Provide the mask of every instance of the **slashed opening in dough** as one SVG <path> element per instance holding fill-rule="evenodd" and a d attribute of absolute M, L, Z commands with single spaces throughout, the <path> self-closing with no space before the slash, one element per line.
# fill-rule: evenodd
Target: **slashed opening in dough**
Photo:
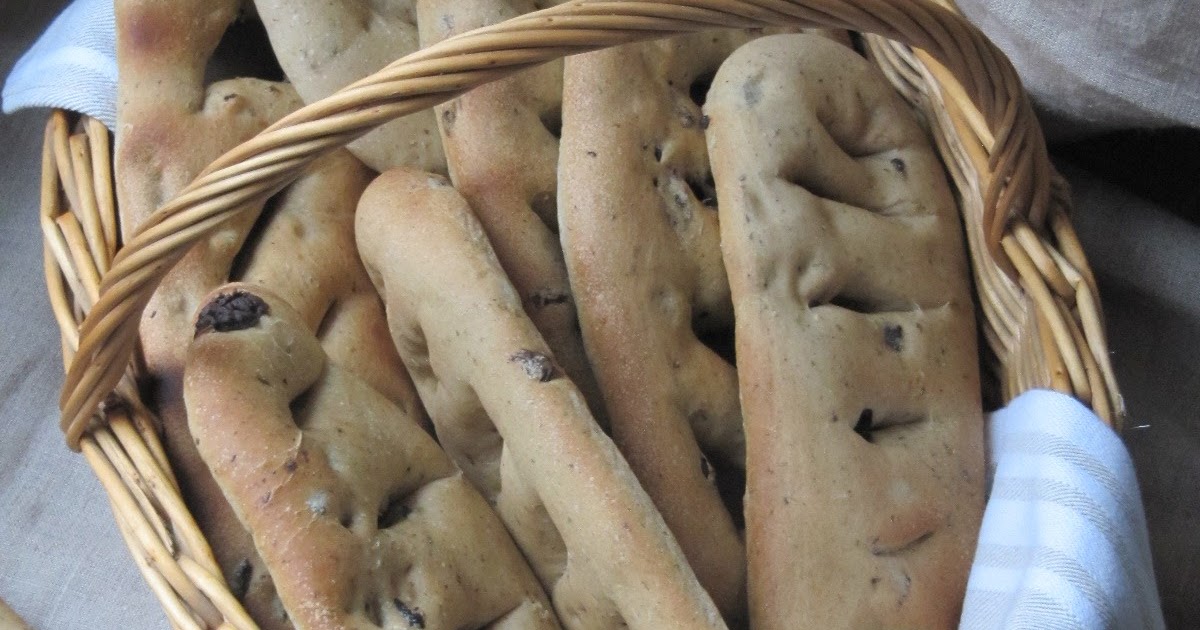
<path fill-rule="evenodd" d="M 228 276 L 229 282 L 240 282 L 245 279 L 246 273 L 254 259 L 255 252 L 262 251 L 260 247 L 264 234 L 278 212 L 282 204 L 283 194 L 277 194 L 267 200 L 252 227 L 246 236 L 242 246 L 233 257 L 229 270 Z"/>
<path fill-rule="evenodd" d="M 303 430 L 311 418 L 313 410 L 312 400 L 315 395 L 316 386 L 315 384 L 302 392 L 289 403 L 289 409 L 296 425 L 299 429 Z M 270 384 L 267 386 L 276 386 L 280 384 Z"/>
<path fill-rule="evenodd" d="M 714 208 L 717 206 L 717 199 L 714 179 L 710 170 L 703 179 L 692 177 L 685 178 L 686 182 L 695 198 L 705 207 Z"/>
<path fill-rule="evenodd" d="M 695 78 L 689 86 L 688 92 L 691 99 L 697 106 L 703 107 L 706 101 L 708 92 L 716 75 L 716 71 L 712 70 L 701 74 Z"/>
<path fill-rule="evenodd" d="M 539 119 L 544 128 L 556 139 L 561 139 L 562 131 L 562 117 L 561 106 L 539 113 Z"/>
<path fill-rule="evenodd" d="M 899 302 L 872 295 L 853 295 L 841 293 L 836 295 L 823 304 L 819 302 L 810 303 L 810 308 L 826 305 L 840 308 L 861 314 L 904 313 L 915 311 L 919 309 L 915 304 Z"/>
<path fill-rule="evenodd" d="M 390 528 L 404 520 L 411 514 L 412 510 L 407 504 L 407 495 L 399 494 L 391 495 L 381 506 L 377 519 L 377 529 L 381 530 Z"/>
<path fill-rule="evenodd" d="M 928 419 L 927 415 L 923 413 L 899 411 L 887 411 L 877 412 L 872 408 L 864 408 L 860 414 L 853 428 L 854 432 L 868 443 L 877 444 L 883 439 L 897 438 L 902 441 L 903 437 L 899 434 L 898 429 L 918 424 Z"/>
<path fill-rule="evenodd" d="M 284 73 L 272 50 L 262 21 L 247 14 L 243 8 L 237 19 L 227 28 L 206 68 L 204 83 L 209 85 L 222 80 L 243 77 L 252 77 L 270 81 L 285 81 Z"/>
<path fill-rule="evenodd" d="M 369 596 L 365 598 L 363 605 L 363 613 L 367 620 L 374 626 L 381 627 L 383 623 L 381 608 L 378 598 L 373 596 Z"/>

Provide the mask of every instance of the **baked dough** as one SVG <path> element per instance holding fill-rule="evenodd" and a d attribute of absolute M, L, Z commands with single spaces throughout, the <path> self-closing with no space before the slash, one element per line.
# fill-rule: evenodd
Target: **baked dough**
<path fill-rule="evenodd" d="M 270 286 L 298 308 L 311 328 L 318 331 L 328 354 L 398 404 L 409 406 L 422 417 L 414 389 L 390 342 L 381 304 L 354 251 L 353 214 L 357 197 L 368 182 L 369 171 L 350 154 L 339 150 L 311 165 L 294 185 L 265 204 L 261 199 L 194 246 L 166 276 L 147 305 L 140 322 L 147 400 L 163 423 L 165 444 L 186 500 L 233 591 L 264 630 L 290 627 L 250 539 L 197 453 L 187 423 L 181 392 L 185 352 L 193 333 L 190 319 L 206 293 L 232 279 Z M 210 162 L 302 104 L 289 84 L 239 78 L 205 86 L 205 69 L 225 30 L 237 16 L 241 2 L 118 0 L 116 10 L 119 93 L 115 168 L 121 223 L 126 239 L 146 217 L 185 186 Z"/>
<path fill-rule="evenodd" d="M 591 416 L 578 389 L 571 383 L 528 317 L 466 201 L 442 177 L 400 168 L 381 175 L 363 194 L 356 221 L 359 250 L 375 284 L 385 299 L 392 337 L 414 379 L 434 423 L 441 444 L 497 511 L 547 590 L 565 628 L 724 628 L 715 606 L 700 585 L 662 519 L 619 453 Z"/>
<path fill-rule="evenodd" d="M 115 7 L 117 50 L 119 72 L 116 140 L 114 172 L 121 226 L 126 241 L 149 215 L 193 179 L 209 163 L 301 104 L 290 86 L 253 79 L 233 79 L 205 86 L 204 72 L 226 28 L 237 18 L 239 0 L 195 1 L 116 0 Z M 206 259 L 224 260 L 227 269 L 263 205 L 259 200 L 239 219 L 217 231 L 184 257 L 176 270 L 168 274 L 143 313 L 140 328 L 149 403 L 163 423 L 165 445 L 191 511 L 208 540 L 227 580 L 252 617 L 267 630 L 291 627 L 281 617 L 272 585 L 243 528 L 239 525 L 195 450 L 186 422 L 181 385 L 184 352 L 190 335 L 188 319 L 201 296 L 227 278 L 219 272 L 205 273 Z"/>
<path fill-rule="evenodd" d="M 254 0 L 255 7 L 262 20 L 281 67 L 306 103 L 313 103 L 419 49 L 415 0 Z M 426 110 L 411 114 L 385 124 L 348 145 L 351 152 L 378 172 L 395 166 L 410 165 L 426 170 L 445 172 L 445 160 L 433 112 Z"/>
<path fill-rule="evenodd" d="M 735 368 L 697 336 L 721 337 L 732 330 L 732 310 L 720 250 L 718 219 L 704 137 L 707 121 L 699 110 L 714 71 L 732 50 L 752 36 L 742 32 L 717 32 L 624 46 L 566 59 L 559 197 L 561 238 L 587 350 L 608 408 L 613 438 L 664 517 L 703 584 L 724 614 L 735 619 L 744 607 L 745 552 L 733 516 L 723 503 L 714 479 L 719 475 L 739 476 L 745 460 Z"/>
<path fill-rule="evenodd" d="M 973 309 L 960 224 L 941 164 L 911 112 L 876 69 L 848 49 L 819 38 L 791 35 L 770 37 L 748 44 L 728 59 L 717 74 L 705 108 L 710 120 L 708 140 L 721 216 L 722 244 L 736 313 L 737 361 L 747 441 L 746 512 L 750 618 L 755 629 L 834 628 L 956 628 L 983 507 L 983 431 Z"/>
<path fill-rule="evenodd" d="M 558 627 L 541 587 L 497 517 L 411 414 L 329 359 L 303 316 L 280 298 L 259 286 L 233 283 L 211 294 L 197 316 L 196 338 L 189 348 L 184 388 L 190 424 L 198 448 L 243 523 L 250 530 L 293 623 L 299 628 L 471 628 L 550 630 Z"/>
<path fill-rule="evenodd" d="M 603 427 L 607 424 L 601 397 L 584 350 L 559 239 L 556 203 L 558 150 L 561 122 L 562 60 L 555 60 L 506 79 L 478 87 L 450 102 L 435 108 L 452 183 L 468 202 L 483 227 L 500 262 L 517 291 L 527 314 L 545 339 L 562 368 L 584 395 L 593 414 Z M 447 37 L 515 17 L 541 7 L 532 0 L 427 0 L 418 3 L 422 44 L 428 46 Z"/>

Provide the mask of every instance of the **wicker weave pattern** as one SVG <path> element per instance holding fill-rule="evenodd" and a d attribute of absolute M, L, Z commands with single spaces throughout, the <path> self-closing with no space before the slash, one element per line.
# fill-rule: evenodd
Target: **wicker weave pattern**
<path fill-rule="evenodd" d="M 226 585 L 208 544 L 188 510 L 157 434 L 157 421 L 140 402 L 133 384 L 137 372 L 129 365 L 113 398 L 105 405 L 104 424 L 96 424 L 77 443 L 108 495 L 117 526 L 135 561 L 175 628 L 256 627 Z M 66 365 L 72 361 L 79 345 L 79 325 L 100 294 L 100 275 L 109 268 L 117 249 L 117 228 L 109 133 L 101 123 L 90 118 L 80 122 L 81 131 L 72 135 L 64 112 L 55 112 L 47 123 L 43 155 L 40 219 L 44 240 L 44 268 L 51 305 L 62 335 L 62 352 Z"/>
<path fill-rule="evenodd" d="M 135 353 L 139 315 L 159 281 L 188 248 L 249 200 L 268 197 L 287 185 L 309 162 L 391 119 L 448 100 L 469 89 L 554 58 L 618 44 L 719 27 L 823 26 L 867 32 L 870 53 L 899 91 L 923 114 L 959 194 L 982 319 L 987 364 L 1003 401 L 1037 386 L 1073 393 L 1113 425 L 1124 413 L 1107 352 L 1095 281 L 1069 221 L 1069 193 L 1048 162 L 1043 138 L 1013 67 L 990 42 L 949 7 L 927 0 L 665 0 L 574 2 L 459 36 L 411 55 L 328 98 L 296 112 L 218 160 L 141 226 L 132 241 L 119 247 L 109 136 L 101 124 L 86 119 L 73 136 L 65 115 L 57 112 L 48 122 L 43 162 L 41 222 L 45 240 L 45 273 L 68 371 L 62 398 L 62 426 L 71 447 L 82 451 L 109 494 L 116 521 L 140 569 L 176 628 L 256 628 L 220 577 L 213 555 L 183 501 L 156 432 L 156 421 L 137 396 Z"/>
<path fill-rule="evenodd" d="M 83 323 L 78 357 L 70 366 L 60 402 L 67 441 L 75 449 L 98 407 L 121 378 L 136 341 L 138 316 L 166 271 L 199 239 L 249 200 L 263 198 L 283 188 L 313 159 L 350 141 L 387 120 L 443 102 L 468 89 L 553 58 L 618 44 L 717 27 L 755 27 L 775 25 L 845 28 L 874 33 L 924 50 L 958 81 L 981 122 L 976 132 L 987 155 L 978 182 L 983 192 L 982 239 L 993 258 L 1001 261 L 1000 242 L 1010 216 L 1026 216 L 1032 225 L 1040 226 L 1048 214 L 1051 187 L 1045 143 L 1014 69 L 1000 51 L 957 13 L 925 0 L 692 0 L 694 4 L 640 1 L 602 1 L 570 3 L 457 36 L 413 54 L 319 102 L 299 110 L 217 160 L 175 198 L 153 214 L 114 259 L 100 286 L 99 298 Z"/>
<path fill-rule="evenodd" d="M 979 304 L 984 317 L 982 328 L 989 351 L 989 370 L 997 379 L 1003 403 L 1032 388 L 1048 388 L 1071 394 L 1089 406 L 1109 425 L 1119 429 L 1125 412 L 1109 356 L 1095 279 L 1069 218 L 1071 204 L 1066 182 L 1051 169 L 1046 216 L 1039 218 L 1013 207 L 995 245 L 988 230 L 997 215 L 989 215 L 985 191 L 995 187 L 996 174 L 987 167 L 996 143 L 978 112 L 949 72 L 926 53 L 877 36 L 867 37 L 874 59 L 904 96 L 926 115 L 939 151 L 950 172 L 959 195 Z"/>

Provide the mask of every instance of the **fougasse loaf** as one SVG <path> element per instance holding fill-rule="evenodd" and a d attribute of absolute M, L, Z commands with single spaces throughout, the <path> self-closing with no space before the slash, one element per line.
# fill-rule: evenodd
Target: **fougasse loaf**
<path fill-rule="evenodd" d="M 238 15 L 240 0 L 196 1 L 117 0 L 115 4 L 117 60 L 119 68 L 116 141 L 114 171 L 121 226 L 126 242 L 147 217 L 191 181 L 209 163 L 302 104 L 294 90 L 286 84 L 243 78 L 205 85 L 205 70 L 225 31 Z M 146 368 L 147 402 L 158 413 L 163 426 L 164 442 L 184 496 L 236 596 L 266 630 L 290 628 L 282 619 L 272 585 L 247 533 L 237 521 L 198 454 L 188 431 L 182 396 L 183 361 L 190 335 L 189 319 L 204 293 L 226 281 L 234 258 L 262 209 L 263 200 L 256 200 L 240 219 L 224 225 L 193 249 L 163 281 L 144 312 L 139 328 Z"/>
<path fill-rule="evenodd" d="M 145 368 L 146 401 L 161 418 L 165 445 L 185 499 L 210 544 L 230 589 L 264 630 L 291 627 L 252 542 L 198 454 L 187 425 L 182 393 L 184 359 L 192 334 L 191 318 L 209 291 L 233 279 L 270 287 L 296 307 L 330 356 L 400 405 L 407 405 L 423 419 L 412 383 L 389 340 L 382 304 L 353 248 L 353 217 L 357 198 L 369 180 L 369 170 L 343 149 L 315 161 L 290 187 L 271 199 L 250 200 L 242 212 L 193 246 L 164 278 L 143 312 L 139 327 Z M 127 239 L 154 210 L 174 196 L 211 162 L 302 104 L 291 85 L 245 77 L 206 84 L 205 72 L 218 45 L 243 4 L 238 0 L 118 0 L 115 6 L 119 73 L 115 165 L 115 177 L 123 233 Z"/>
<path fill-rule="evenodd" d="M 561 123 L 563 61 L 555 60 L 496 82 L 480 86 L 453 100 L 435 108 L 451 181 L 471 206 L 508 277 L 514 285 L 529 316 L 554 353 L 557 361 L 584 395 L 597 421 L 607 426 L 604 406 L 582 343 L 576 311 L 559 240 L 556 199 L 559 136 Z M 450 37 L 536 10 L 540 3 L 533 0 L 423 0 L 417 3 L 422 45 L 427 46 Z"/>
<path fill-rule="evenodd" d="M 567 377 L 530 319 L 465 199 L 441 177 L 405 168 L 384 172 L 363 194 L 356 219 L 359 251 L 386 304 L 391 333 L 435 425 L 441 444 L 493 505 L 543 583 L 564 627 L 584 629 L 725 628 L 715 605 L 700 584 L 667 526 L 620 453 L 591 415 L 580 392 Z"/>
<path fill-rule="evenodd" d="M 568 58 L 565 63 L 558 211 L 561 239 L 584 341 L 607 406 L 614 440 L 663 515 L 701 581 L 725 616 L 736 620 L 744 611 L 745 561 L 740 531 L 718 488 L 718 477 L 739 477 L 745 458 L 735 370 L 730 362 L 702 340 L 732 330 L 732 310 L 720 250 L 716 205 L 704 140 L 704 120 L 700 107 L 713 74 L 727 55 L 753 35 L 743 32 L 714 32 L 623 46 Z"/>
<path fill-rule="evenodd" d="M 701 110 L 717 67 L 739 46 L 761 35 L 763 31 L 716 31 L 618 47 L 570 57 L 565 61 L 558 211 L 561 240 L 587 352 L 603 394 L 614 440 L 666 519 L 705 588 L 731 623 L 739 623 L 745 611 L 745 557 L 740 531 L 745 450 L 732 354 L 732 309 L 719 239 L 718 206 L 704 138 L 708 120 Z M 848 43 L 846 32 L 822 30 L 822 36 Z"/>
<path fill-rule="evenodd" d="M 496 515 L 409 411 L 396 405 L 360 378 L 331 361 L 302 315 L 283 299 L 258 285 L 232 283 L 211 293 L 198 313 L 185 376 L 185 391 L 190 425 L 199 450 L 241 520 L 250 531 L 293 624 L 306 630 L 445 628 L 555 630 L 559 627 L 540 584 Z"/>
<path fill-rule="evenodd" d="M 983 507 L 983 430 L 973 309 L 961 227 L 943 168 L 911 111 L 874 67 L 850 50 L 815 37 L 788 35 L 763 38 L 736 51 L 718 71 L 704 109 L 710 120 L 707 136 L 719 204 L 723 251 L 736 317 L 737 366 L 747 441 L 747 534 L 750 620 L 755 629 L 836 628 L 956 628 Z"/>

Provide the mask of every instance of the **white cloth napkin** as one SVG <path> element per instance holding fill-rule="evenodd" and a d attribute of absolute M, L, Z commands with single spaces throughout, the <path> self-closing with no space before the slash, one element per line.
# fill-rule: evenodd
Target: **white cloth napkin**
<path fill-rule="evenodd" d="M 1082 405 L 1065 395 L 1043 391 L 1028 392 L 989 418 L 987 428 L 991 491 L 964 605 L 961 627 L 970 630 L 1017 628 L 1157 629 L 1164 625 L 1152 568 L 1145 518 L 1132 462 L 1121 440 Z M 114 129 L 116 92 L 115 29 L 112 0 L 75 0 L 16 65 L 3 87 L 4 112 L 27 107 L 58 107 L 87 113 Z"/>
<path fill-rule="evenodd" d="M 987 427 L 990 493 L 966 595 L 961 627 L 970 630 L 1016 628 L 1149 629 L 1165 627 L 1153 572 L 1147 529 L 1132 460 L 1120 438 L 1077 400 L 1056 392 L 1030 390 L 990 416 Z"/>
<path fill-rule="evenodd" d="M 116 119 L 117 70 L 115 36 L 114 0 L 75 0 L 60 14 L 31 48 L 15 64 L 4 85 L 1 97 L 5 114 L 31 107 L 53 107 L 84 113 L 102 122 L 110 129 L 115 129 Z"/>

